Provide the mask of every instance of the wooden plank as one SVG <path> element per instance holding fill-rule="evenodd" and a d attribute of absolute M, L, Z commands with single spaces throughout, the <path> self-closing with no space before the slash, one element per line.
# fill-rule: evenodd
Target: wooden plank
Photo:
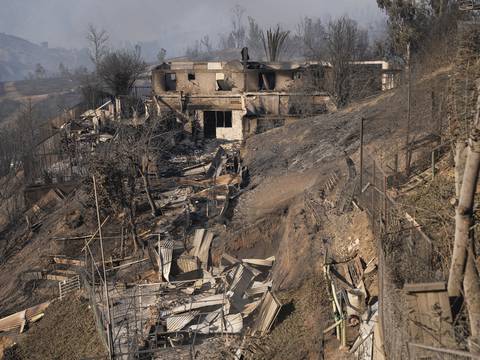
<path fill-rule="evenodd" d="M 420 328 L 422 332 L 423 344 L 432 345 L 436 344 L 436 342 L 430 333 L 430 330 L 434 325 L 431 320 L 432 315 L 429 306 L 428 298 L 426 293 L 418 293 L 417 296 L 418 309 L 416 319 L 421 323 Z"/>
<path fill-rule="evenodd" d="M 323 334 L 327 334 L 338 326 L 340 325 L 343 320 L 341 320 L 343 319 L 339 320 L 325 329 L 324 331 L 323 329 Z"/>
<path fill-rule="evenodd" d="M 447 286 L 446 282 L 441 282 L 423 283 L 405 284 L 403 288 L 405 291 L 410 292 L 423 292 L 442 291 L 446 291 L 447 287 Z"/>
<path fill-rule="evenodd" d="M 424 295 L 426 299 L 429 312 L 429 316 L 432 335 L 432 345 L 440 345 L 439 341 L 441 337 L 440 333 L 441 325 L 441 320 L 438 314 L 440 311 L 440 306 L 438 296 L 438 292 L 429 292 Z"/>
<path fill-rule="evenodd" d="M 438 294 L 440 307 L 442 312 L 442 317 L 452 325 L 453 319 L 450 302 L 449 299 L 448 292 L 445 291 Z"/>
<path fill-rule="evenodd" d="M 64 281 L 69 279 L 69 277 L 67 276 L 59 275 L 47 274 L 45 277 L 46 280 L 57 281 Z"/>
<path fill-rule="evenodd" d="M 415 321 L 416 321 L 416 314 L 418 307 L 417 298 L 416 294 L 407 294 L 408 314 L 408 326 L 410 339 L 416 342 L 422 342 L 423 340 L 422 334 L 418 326 Z"/>
<path fill-rule="evenodd" d="M 81 266 L 85 266 L 85 262 L 83 260 L 69 259 L 61 257 L 54 257 L 53 259 L 55 263 L 60 264 L 66 265 Z"/>

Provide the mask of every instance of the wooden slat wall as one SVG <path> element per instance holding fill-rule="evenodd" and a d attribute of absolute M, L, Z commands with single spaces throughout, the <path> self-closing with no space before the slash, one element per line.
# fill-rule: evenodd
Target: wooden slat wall
<path fill-rule="evenodd" d="M 411 342 L 434 346 L 441 346 L 449 348 L 455 348 L 455 343 L 452 322 L 452 314 L 448 296 L 444 283 L 428 283 L 424 284 L 408 284 L 403 289 L 407 292 L 409 331 L 409 338 Z"/>

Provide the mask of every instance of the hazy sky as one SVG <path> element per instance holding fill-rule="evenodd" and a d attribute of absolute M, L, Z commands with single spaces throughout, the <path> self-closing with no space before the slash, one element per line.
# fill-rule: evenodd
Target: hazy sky
<path fill-rule="evenodd" d="M 231 15 L 230 9 L 237 3 L 246 8 L 248 14 L 264 25 L 272 25 L 279 23 L 287 27 L 292 27 L 304 16 L 327 18 L 347 14 L 367 26 L 379 21 L 382 16 L 376 5 L 376 0 L 245 0 L 241 1 L 235 0 L 0 0 L 0 32 L 19 36 L 34 42 L 48 41 L 51 46 L 61 46 L 69 48 L 84 47 L 86 27 L 90 22 L 109 31 L 113 44 L 124 40 L 134 43 L 138 41 L 159 41 L 161 45 L 167 49 L 170 55 L 177 54 L 185 49 L 187 45 L 206 34 L 215 39 L 218 34 L 228 29 Z"/>

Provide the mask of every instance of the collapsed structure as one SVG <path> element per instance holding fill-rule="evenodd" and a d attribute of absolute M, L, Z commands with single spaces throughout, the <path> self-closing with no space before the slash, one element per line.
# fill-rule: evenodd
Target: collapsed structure
<path fill-rule="evenodd" d="M 332 68 L 328 63 L 318 62 L 258 62 L 237 60 L 228 62 L 199 62 L 177 61 L 161 64 L 152 71 L 152 100 L 155 104 L 158 112 L 171 111 L 184 114 L 194 119 L 193 130 L 199 137 L 232 140 L 244 140 L 249 136 L 303 117 L 332 111 L 336 108 L 329 94 L 332 87 Z M 352 81 L 361 91 L 363 96 L 395 87 L 397 70 L 385 61 L 354 62 L 352 69 Z"/>

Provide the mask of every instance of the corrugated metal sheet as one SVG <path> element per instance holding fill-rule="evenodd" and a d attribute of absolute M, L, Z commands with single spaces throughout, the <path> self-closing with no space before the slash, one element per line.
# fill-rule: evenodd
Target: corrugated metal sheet
<path fill-rule="evenodd" d="M 213 240 L 213 233 L 207 230 L 203 229 L 196 229 L 193 244 L 193 248 L 190 255 L 196 256 L 201 262 L 202 268 L 206 268 L 208 264 L 209 252 L 212 240 Z"/>
<path fill-rule="evenodd" d="M 230 314 L 223 317 L 217 317 L 217 319 L 211 323 L 205 321 L 200 324 L 190 326 L 189 329 L 196 332 L 204 334 L 225 333 L 236 334 L 241 332 L 243 328 L 243 318 L 241 314 Z"/>
<path fill-rule="evenodd" d="M 197 270 L 200 267 L 198 258 L 195 256 L 186 255 L 182 255 L 176 259 L 176 262 L 179 269 L 183 272 L 188 272 Z"/>
<path fill-rule="evenodd" d="M 182 330 L 183 328 L 199 314 L 199 311 L 194 311 L 184 314 L 174 315 L 169 317 L 166 319 L 167 331 L 170 332 L 174 332 Z"/>
<path fill-rule="evenodd" d="M 162 273 L 165 280 L 169 281 L 169 276 L 171 268 L 173 251 L 174 243 L 172 240 L 165 240 L 167 241 L 160 242 L 160 261 L 159 268 L 162 268 Z"/>
<path fill-rule="evenodd" d="M 256 276 L 249 267 L 248 265 L 243 264 L 239 264 L 236 268 L 228 291 L 231 295 L 231 302 L 234 307 L 239 311 L 243 308 L 245 304 L 245 300 L 243 298 L 246 291 L 250 285 L 254 277 Z"/>
<path fill-rule="evenodd" d="M 215 295 L 194 297 L 192 301 L 188 303 L 174 307 L 174 308 L 162 312 L 162 316 L 164 316 L 172 314 L 176 314 L 192 310 L 210 306 L 218 305 L 222 305 L 226 300 L 225 294 L 217 294 Z"/>
<path fill-rule="evenodd" d="M 33 319 L 38 317 L 38 315 L 43 313 L 50 304 L 50 302 L 46 302 L 41 304 L 40 304 L 27 309 L 16 313 L 1 319 L 0 320 L 0 332 L 4 332 L 11 331 L 17 328 L 20 328 L 24 320 L 29 321 Z"/>
<path fill-rule="evenodd" d="M 253 327 L 254 332 L 258 332 L 262 335 L 265 335 L 270 329 L 281 308 L 281 304 L 275 297 L 272 292 L 268 291 L 264 296 L 261 303 L 259 313 L 256 321 Z"/>
<path fill-rule="evenodd" d="M 255 275 L 248 267 L 243 264 L 239 264 L 236 269 L 232 280 L 230 285 L 229 290 L 239 297 L 243 297 L 243 295 L 249 286 Z"/>

